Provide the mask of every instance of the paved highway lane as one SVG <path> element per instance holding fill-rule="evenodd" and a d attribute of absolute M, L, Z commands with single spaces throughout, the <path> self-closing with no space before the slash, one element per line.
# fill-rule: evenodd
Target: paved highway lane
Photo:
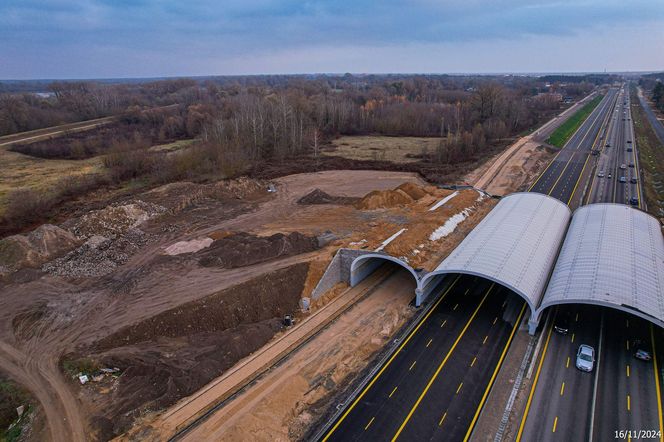
<path fill-rule="evenodd" d="M 540 358 L 541 364 L 537 370 L 537 380 L 531 392 L 532 398 L 519 434 L 522 441 L 586 441 L 590 430 L 590 416 L 595 372 L 589 373 L 578 370 L 575 365 L 576 353 L 579 345 L 588 344 L 597 349 L 600 320 L 591 306 L 571 305 L 559 308 L 545 333 L 547 337 Z M 553 331 L 553 326 L 563 315 L 570 315 L 570 326 L 568 334 L 564 335 Z"/>
<path fill-rule="evenodd" d="M 558 335 L 550 328 L 544 331 L 547 340 L 539 360 L 541 367 L 538 371 L 531 392 L 529 404 L 521 423 L 520 440 L 558 440 L 562 441 L 589 440 L 597 441 L 614 440 L 616 430 L 658 430 L 662 427 L 660 386 L 653 364 L 633 358 L 634 347 L 630 343 L 639 338 L 655 349 L 663 346 L 660 329 L 655 331 L 656 341 L 648 336 L 651 326 L 648 322 L 632 315 L 612 309 L 596 306 L 559 306 L 558 316 L 569 310 L 574 316 L 569 337 Z M 640 198 L 640 178 L 635 185 L 628 180 L 638 174 L 638 147 L 634 142 L 629 96 L 622 90 L 612 108 L 604 139 L 604 147 L 598 161 L 587 203 L 605 202 L 626 203 L 633 196 Z M 582 342 L 595 347 L 598 361 L 594 373 L 584 373 L 574 368 L 575 353 Z M 619 183 L 619 177 L 625 175 L 627 182 Z M 629 162 L 635 162 L 635 168 L 629 168 Z M 604 178 L 597 176 L 600 171 L 604 172 Z M 634 152 L 628 152 L 627 147 L 632 147 Z"/>
<path fill-rule="evenodd" d="M 604 313 L 607 325 L 604 330 L 602 346 L 603 352 L 599 365 L 596 413 L 594 419 L 594 442 L 615 439 L 615 431 L 627 430 L 659 429 L 658 403 L 656 394 L 654 364 L 634 358 L 636 340 L 643 342 L 644 348 L 651 350 L 653 342 L 650 335 L 650 324 L 642 319 L 617 311 L 607 309 Z"/>
<path fill-rule="evenodd" d="M 536 182 L 531 186 L 530 191 L 548 194 L 568 204 L 578 187 L 581 174 L 586 166 L 592 147 L 599 148 L 599 138 L 607 124 L 617 96 L 618 90 L 612 88 L 565 145 Z"/>
<path fill-rule="evenodd" d="M 492 371 L 500 359 L 513 329 L 512 325 L 502 319 L 502 313 L 507 306 L 508 290 L 480 278 L 462 276 L 442 297 L 431 311 L 388 362 L 375 376 L 358 397 L 332 427 L 323 440 L 389 440 L 398 437 L 404 440 L 410 440 L 414 432 L 425 438 L 433 437 L 442 431 L 463 438 L 481 401 Z M 442 418 L 448 409 L 449 420 Z"/>

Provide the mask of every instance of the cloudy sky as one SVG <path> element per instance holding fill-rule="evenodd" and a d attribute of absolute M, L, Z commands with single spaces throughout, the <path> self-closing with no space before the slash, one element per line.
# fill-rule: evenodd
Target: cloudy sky
<path fill-rule="evenodd" d="M 664 0 L 332 0 L 328 1 L 254 0 L 0 0 L 0 79 L 140 77 L 231 74 L 347 72 L 360 73 L 406 72 L 453 73 L 625 71 L 664 70 Z"/>

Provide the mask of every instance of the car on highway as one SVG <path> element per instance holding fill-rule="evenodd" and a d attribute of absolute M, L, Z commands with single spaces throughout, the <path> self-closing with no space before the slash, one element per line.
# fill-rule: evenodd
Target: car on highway
<path fill-rule="evenodd" d="M 619 178 L 619 182 L 622 183 L 626 183 L 626 177 L 622 176 Z"/>
<path fill-rule="evenodd" d="M 610 172 L 608 175 L 609 180 L 611 177 L 612 179 L 612 175 Z"/>
<path fill-rule="evenodd" d="M 630 144 L 633 142 L 631 140 L 627 140 L 627 143 Z"/>
<path fill-rule="evenodd" d="M 620 167 L 621 170 L 625 170 L 626 169 L 626 165 L 625 164 L 621 164 Z"/>
<path fill-rule="evenodd" d="M 603 178 L 605 175 L 604 171 L 600 171 L 598 174 L 598 176 L 599 178 Z"/>
<path fill-rule="evenodd" d="M 570 326 L 570 316 L 569 312 L 562 314 L 557 316 L 554 325 L 554 329 L 557 333 L 565 335 L 568 334 Z"/>
<path fill-rule="evenodd" d="M 632 152 L 633 150 L 633 148 L 631 147 L 627 147 L 626 151 L 628 152 Z"/>
<path fill-rule="evenodd" d="M 630 179 L 630 183 L 635 184 L 637 183 L 637 178 L 633 177 Z"/>
<path fill-rule="evenodd" d="M 635 166 L 635 164 L 633 163 L 629 163 L 629 165 L 627 165 L 631 168 L 634 168 Z"/>
<path fill-rule="evenodd" d="M 594 348 L 585 344 L 581 344 L 578 349 L 576 359 L 576 365 L 577 369 L 587 372 L 591 372 L 594 368 L 595 354 Z"/>
<path fill-rule="evenodd" d="M 646 343 L 639 339 L 635 339 L 632 344 L 632 346 L 634 349 L 634 357 L 638 359 L 646 361 L 651 361 L 652 357 L 651 353 L 646 349 Z"/>
<path fill-rule="evenodd" d="M 637 197 L 631 197 L 629 201 L 630 205 L 638 205 L 639 203 L 639 201 Z"/>

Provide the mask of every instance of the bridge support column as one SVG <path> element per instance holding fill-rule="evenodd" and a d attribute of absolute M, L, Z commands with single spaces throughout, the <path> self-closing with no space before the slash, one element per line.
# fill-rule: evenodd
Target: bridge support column
<path fill-rule="evenodd" d="M 539 322 L 539 320 L 537 319 L 533 319 L 532 316 L 530 320 L 529 318 L 528 325 L 529 329 L 528 332 L 531 336 L 534 335 L 535 335 Z"/>

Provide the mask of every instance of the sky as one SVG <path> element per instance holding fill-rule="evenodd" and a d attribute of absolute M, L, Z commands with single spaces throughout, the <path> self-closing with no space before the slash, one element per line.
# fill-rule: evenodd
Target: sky
<path fill-rule="evenodd" d="M 664 0 L 333 0 L 329 1 L 253 0 L 0 0 L 0 79 L 108 78 L 256 74 L 328 73 L 518 73 L 664 70 Z"/>

